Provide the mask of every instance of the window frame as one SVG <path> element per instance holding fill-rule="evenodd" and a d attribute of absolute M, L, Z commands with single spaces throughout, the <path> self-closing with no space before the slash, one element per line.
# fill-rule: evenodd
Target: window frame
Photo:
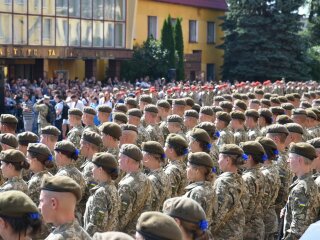
<path fill-rule="evenodd" d="M 213 21 L 208 21 L 207 24 L 207 44 L 215 44 L 216 42 L 216 23 Z M 211 23 L 213 26 L 213 38 L 210 42 L 209 35 L 209 29 Z"/>
<path fill-rule="evenodd" d="M 189 43 L 198 43 L 198 39 L 199 41 L 198 36 L 199 38 L 198 33 L 198 21 L 196 20 L 189 20 Z M 192 39 L 192 35 L 191 26 L 192 23 L 195 23 L 195 40 Z"/>

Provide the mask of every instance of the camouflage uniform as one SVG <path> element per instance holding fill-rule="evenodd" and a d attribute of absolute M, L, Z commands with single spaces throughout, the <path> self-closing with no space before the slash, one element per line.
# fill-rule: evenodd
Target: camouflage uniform
<path fill-rule="evenodd" d="M 8 191 L 13 190 L 18 190 L 23 192 L 28 195 L 28 186 L 24 180 L 20 177 L 13 177 L 9 179 L 6 182 L 0 186 L 0 192 Z"/>
<path fill-rule="evenodd" d="M 150 181 L 145 174 L 140 171 L 132 173 L 127 173 L 125 177 L 119 182 L 118 190 L 121 201 L 121 209 L 119 213 L 119 230 L 127 233 L 131 235 L 135 234 L 137 220 L 142 212 L 151 210 L 151 197 L 152 185 Z"/>
<path fill-rule="evenodd" d="M 164 140 L 165 141 L 167 137 L 170 133 L 167 126 L 167 121 L 165 120 L 166 121 L 161 121 L 160 125 L 159 126 L 163 134 Z"/>
<path fill-rule="evenodd" d="M 270 165 L 266 165 L 262 166 L 261 171 L 264 177 L 265 182 L 264 195 L 262 200 L 263 214 L 263 219 L 265 226 L 265 240 L 274 240 L 276 234 L 278 230 L 278 218 L 276 214 L 275 207 L 275 201 L 278 195 L 281 183 L 278 171 L 276 167 L 274 162 Z"/>
<path fill-rule="evenodd" d="M 202 207 L 206 214 L 206 219 L 208 223 L 210 227 L 212 223 L 212 213 L 217 211 L 218 205 L 217 201 L 215 199 L 215 193 L 213 188 L 212 187 L 212 183 L 207 181 L 203 181 L 201 182 L 197 182 L 189 184 L 186 188 L 185 188 L 187 192 L 184 196 L 188 197 L 198 202 Z"/>
<path fill-rule="evenodd" d="M 143 142 L 145 142 L 150 141 L 150 137 L 149 134 L 144 127 L 140 124 L 139 124 L 138 128 L 138 132 L 137 145 L 140 149 L 141 147 Z"/>
<path fill-rule="evenodd" d="M 317 219 L 319 211 L 319 195 L 318 188 L 313 179 L 311 172 L 300 177 L 290 186 L 290 192 L 287 204 L 286 205 L 284 220 L 284 224 L 283 239 L 299 239 L 306 230 L 310 224 L 314 223 Z"/>
<path fill-rule="evenodd" d="M 87 187 L 87 191 L 92 188 L 96 186 L 97 184 L 98 183 L 94 180 L 92 170 L 93 169 L 95 165 L 91 162 L 93 160 L 91 159 L 86 159 L 84 163 L 82 164 L 80 168 L 82 176 L 83 176 L 86 182 Z"/>
<path fill-rule="evenodd" d="M 183 161 L 179 160 L 175 160 L 173 161 L 169 161 L 169 162 L 165 168 L 165 172 L 168 176 L 170 180 L 172 190 L 172 194 L 171 197 L 175 197 L 183 195 L 187 184 L 186 167 L 185 163 Z"/>
<path fill-rule="evenodd" d="M 213 187 L 216 195 L 215 202 L 216 200 L 218 205 L 217 211 L 213 213 L 212 218 L 212 225 L 211 229 L 213 236 L 215 240 L 243 240 L 243 231 L 245 224 L 245 217 L 243 209 L 241 203 L 241 198 L 244 193 L 244 184 L 242 179 L 240 175 L 236 173 L 226 172 L 220 175 L 216 180 Z"/>
<path fill-rule="evenodd" d="M 116 159 L 118 159 L 120 150 L 119 148 L 108 148 L 105 152 L 112 154 Z"/>
<path fill-rule="evenodd" d="M 41 131 L 41 128 L 43 128 L 47 126 L 51 125 L 51 124 L 47 122 L 46 117 L 47 116 L 49 111 L 49 107 L 44 103 L 38 104 L 36 103 L 34 106 L 34 110 L 37 112 L 39 112 L 38 117 L 38 118 L 37 122 L 39 127 L 38 131 L 40 135 Z"/>
<path fill-rule="evenodd" d="M 220 136 L 217 142 L 218 147 L 219 146 L 222 146 L 224 144 L 230 144 L 234 143 L 234 138 L 233 133 L 227 128 L 225 128 L 220 131 Z"/>
<path fill-rule="evenodd" d="M 119 222 L 118 216 L 120 208 L 120 201 L 118 193 L 116 188 L 113 182 L 108 183 L 104 182 L 91 189 L 91 195 L 88 200 L 86 206 L 86 210 L 84 216 L 84 227 L 87 232 L 92 235 L 96 232 L 101 232 L 114 231 L 117 229 Z"/>
<path fill-rule="evenodd" d="M 80 142 L 82 134 L 84 130 L 83 126 L 81 125 L 77 126 L 75 126 L 68 132 L 67 139 L 68 140 L 74 144 L 77 149 L 81 148 L 80 147 Z"/>
<path fill-rule="evenodd" d="M 309 137 L 312 139 L 318 137 L 318 131 L 317 127 L 312 127 L 314 128 L 308 128 L 307 130 L 308 134 L 312 137 Z"/>
<path fill-rule="evenodd" d="M 150 136 L 150 140 L 153 141 L 159 142 L 163 147 L 164 145 L 164 137 L 162 132 L 158 125 L 149 125 L 146 129 L 146 130 L 149 134 Z"/>
<path fill-rule="evenodd" d="M 305 140 L 305 142 L 312 139 L 314 137 L 305 129 L 307 128 L 303 127 L 303 134 L 302 138 L 304 142 Z"/>
<path fill-rule="evenodd" d="M 259 168 L 255 166 L 255 168 L 245 170 L 242 177 L 244 181 L 248 194 L 243 195 L 242 201 L 244 209 L 245 215 L 245 220 L 246 222 L 244 230 L 244 239 L 264 239 L 265 232 L 265 228 L 263 220 L 263 211 L 261 202 L 264 196 L 264 178 Z"/>
<path fill-rule="evenodd" d="M 100 135 L 101 133 L 98 127 L 94 125 L 89 125 L 91 126 L 85 126 L 83 130 L 83 133 L 85 131 L 89 131 L 94 132 Z"/>
<path fill-rule="evenodd" d="M 39 204 L 39 200 L 41 188 L 41 184 L 44 177 L 47 176 L 53 176 L 46 170 L 39 172 L 34 174 L 28 182 L 28 190 L 29 196 L 38 207 Z"/>
<path fill-rule="evenodd" d="M 234 136 L 234 143 L 237 145 L 239 145 L 240 142 L 244 142 L 248 141 L 248 137 L 247 132 L 243 129 L 239 129 L 235 131 Z"/>
<path fill-rule="evenodd" d="M 163 204 L 166 199 L 170 198 L 171 194 L 170 180 L 168 176 L 167 176 L 162 168 L 159 169 L 151 171 L 148 175 L 148 177 L 152 184 L 152 197 L 151 210 L 154 211 L 161 211 L 162 207 Z"/>
<path fill-rule="evenodd" d="M 257 127 L 253 129 L 249 129 L 248 134 L 248 140 L 251 141 L 255 141 L 256 138 L 262 136 L 262 134 L 259 128 Z"/>
<path fill-rule="evenodd" d="M 70 240 L 91 240 L 91 238 L 87 232 L 79 225 L 78 221 L 74 220 L 73 222 L 64 224 L 61 225 L 56 227 L 53 231 L 45 240 Z"/>
<path fill-rule="evenodd" d="M 212 147 L 211 147 L 209 155 L 210 155 L 213 160 L 214 164 L 214 170 L 217 175 L 221 174 L 220 173 L 219 165 L 218 161 L 219 157 L 219 151 L 218 147 L 215 143 L 211 143 Z"/>

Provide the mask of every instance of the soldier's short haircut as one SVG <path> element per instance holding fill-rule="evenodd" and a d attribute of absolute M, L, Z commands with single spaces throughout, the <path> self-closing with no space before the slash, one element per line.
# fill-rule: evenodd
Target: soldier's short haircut
<path fill-rule="evenodd" d="M 1 124 L 6 126 L 6 127 L 12 131 L 16 131 L 17 127 L 17 123 L 1 123 Z"/>
<path fill-rule="evenodd" d="M 285 143 L 286 139 L 287 139 L 287 135 L 283 133 L 267 133 L 270 134 L 271 137 L 279 137 L 281 143 Z"/>

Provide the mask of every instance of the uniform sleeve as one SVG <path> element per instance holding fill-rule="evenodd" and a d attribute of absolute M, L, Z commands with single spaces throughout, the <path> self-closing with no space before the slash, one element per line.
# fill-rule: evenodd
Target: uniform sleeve
<path fill-rule="evenodd" d="M 206 211 L 209 210 L 206 208 L 208 208 L 207 204 L 207 200 L 204 196 L 200 191 L 194 190 L 196 191 L 191 191 L 188 195 L 188 197 L 194 200 L 200 204 L 204 211 L 208 214 L 210 214 Z M 213 201 L 212 199 L 211 201 Z"/>
<path fill-rule="evenodd" d="M 133 203 L 135 202 L 136 196 L 129 186 L 125 185 L 119 188 L 119 194 L 121 203 L 119 215 L 119 224 L 120 228 L 124 229 L 126 227 L 130 220 L 130 214 L 132 213 L 133 207 Z"/>
<path fill-rule="evenodd" d="M 182 179 L 180 174 L 179 173 L 177 169 L 173 168 L 169 168 L 165 170 L 165 172 L 168 176 L 170 180 L 172 191 L 172 197 L 175 197 L 177 194 L 178 188 L 180 183 Z"/>

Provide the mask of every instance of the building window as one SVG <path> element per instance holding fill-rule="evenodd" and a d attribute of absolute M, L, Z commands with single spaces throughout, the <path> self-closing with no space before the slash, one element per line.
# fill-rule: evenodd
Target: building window
<path fill-rule="evenodd" d="M 12 0 L 0 0 L 0 11 L 7 12 L 11 12 L 12 10 Z"/>
<path fill-rule="evenodd" d="M 157 17 L 155 16 L 148 16 L 148 37 L 152 37 L 151 36 L 155 39 L 157 39 Z"/>
<path fill-rule="evenodd" d="M 207 81 L 210 81 L 215 80 L 215 65 L 213 64 L 207 64 Z"/>
<path fill-rule="evenodd" d="M 104 47 L 114 47 L 114 23 L 112 22 L 104 22 Z"/>
<path fill-rule="evenodd" d="M 115 12 L 116 20 L 119 21 L 124 21 L 126 16 L 125 17 L 126 9 L 126 4 L 125 6 L 126 1 L 124 0 L 116 0 L 115 8 Z"/>
<path fill-rule="evenodd" d="M 27 44 L 27 16 L 25 15 L 14 15 L 14 28 L 13 26 L 14 32 L 14 44 Z"/>
<path fill-rule="evenodd" d="M 80 16 L 80 7 L 79 0 L 69 0 L 69 17 L 75 17 L 79 18 Z"/>
<path fill-rule="evenodd" d="M 215 43 L 215 23 L 213 22 L 208 22 L 207 25 L 207 43 Z"/>
<path fill-rule="evenodd" d="M 104 19 L 107 20 L 114 20 L 114 0 L 105 0 L 104 13 Z"/>
<path fill-rule="evenodd" d="M 125 45 L 125 24 L 123 23 L 115 23 L 115 47 L 119 48 L 123 48 Z"/>
<path fill-rule="evenodd" d="M 28 3 L 28 10 L 30 15 L 30 13 L 33 14 L 41 14 L 41 2 L 43 1 L 39 0 L 29 0 Z"/>
<path fill-rule="evenodd" d="M 13 1 L 14 3 L 14 12 L 17 13 L 27 13 L 27 0 L 17 0 Z"/>
<path fill-rule="evenodd" d="M 103 47 L 103 22 L 101 21 L 94 21 L 93 24 L 93 47 Z"/>
<path fill-rule="evenodd" d="M 94 8 L 93 14 L 93 18 L 95 19 L 102 20 L 103 18 L 104 1 L 105 0 L 93 0 L 93 10 Z"/>
<path fill-rule="evenodd" d="M 88 20 L 81 20 L 81 46 L 86 47 L 91 47 L 92 45 L 92 21 Z"/>
<path fill-rule="evenodd" d="M 55 44 L 55 23 L 54 18 L 50 17 L 43 17 L 43 21 L 42 28 L 43 26 L 42 37 L 42 41 L 43 45 L 51 46 Z"/>
<path fill-rule="evenodd" d="M 69 46 L 80 46 L 80 19 L 69 19 Z"/>
<path fill-rule="evenodd" d="M 10 14 L 5 14 L 1 13 L 0 16 L 0 44 L 12 44 L 12 27 L 8 27 L 8 26 L 12 26 L 12 15 Z"/>
<path fill-rule="evenodd" d="M 177 19 L 175 18 L 171 18 L 171 23 L 172 27 L 176 27 L 175 26 L 177 22 Z"/>
<path fill-rule="evenodd" d="M 63 16 L 68 16 L 68 0 L 56 0 L 56 15 Z"/>
<path fill-rule="evenodd" d="M 43 7 L 42 5 L 43 10 L 43 14 L 46 15 L 55 15 L 55 0 L 44 0 L 43 3 Z"/>
<path fill-rule="evenodd" d="M 196 20 L 189 20 L 189 42 L 194 43 L 196 43 L 198 40 L 198 25 Z"/>
<path fill-rule="evenodd" d="M 92 0 L 81 0 L 81 17 L 84 18 L 91 19 L 92 17 Z"/>
<path fill-rule="evenodd" d="M 57 18 L 56 21 L 56 45 L 59 46 L 67 46 L 68 44 L 68 19 L 64 18 Z"/>
<path fill-rule="evenodd" d="M 28 21 L 28 43 L 31 45 L 41 45 L 41 17 L 39 16 L 29 16 Z"/>

